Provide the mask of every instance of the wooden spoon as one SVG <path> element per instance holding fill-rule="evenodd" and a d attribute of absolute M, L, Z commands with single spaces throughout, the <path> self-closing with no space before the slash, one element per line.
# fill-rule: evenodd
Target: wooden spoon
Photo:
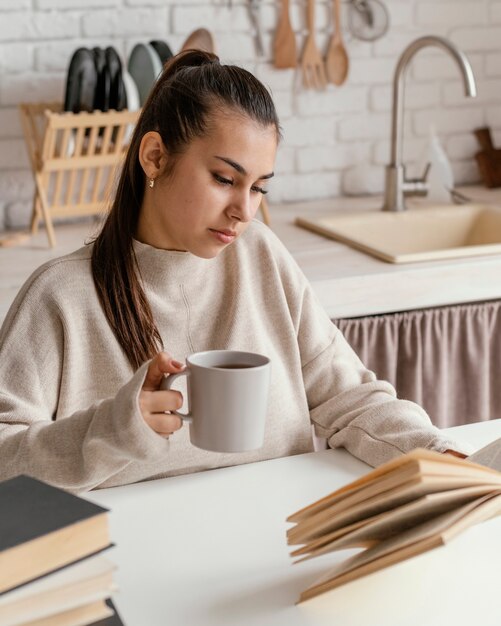
<path fill-rule="evenodd" d="M 280 69 L 289 68 L 293 68 L 297 66 L 296 44 L 295 35 L 290 23 L 289 10 L 289 0 L 282 0 L 281 8 L 281 12 L 278 25 L 275 36 L 274 47 L 274 66 Z"/>
<path fill-rule="evenodd" d="M 332 83 L 339 86 L 344 83 L 348 75 L 349 61 L 347 53 L 342 38 L 340 16 L 340 0 L 334 0 L 334 14 L 335 22 L 334 31 L 330 41 L 325 63 L 328 80 Z"/>

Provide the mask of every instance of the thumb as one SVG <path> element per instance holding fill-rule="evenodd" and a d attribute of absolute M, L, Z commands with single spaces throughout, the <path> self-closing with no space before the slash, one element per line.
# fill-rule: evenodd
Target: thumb
<path fill-rule="evenodd" d="M 142 389 L 148 391 L 153 391 L 158 389 L 161 383 L 164 378 L 164 374 L 172 374 L 180 372 L 185 368 L 184 364 L 173 359 L 170 354 L 164 352 L 160 352 L 152 359 L 148 367 Z"/>

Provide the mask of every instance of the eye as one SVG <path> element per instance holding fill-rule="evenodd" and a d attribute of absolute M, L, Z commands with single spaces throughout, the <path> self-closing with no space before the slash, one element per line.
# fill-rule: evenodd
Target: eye
<path fill-rule="evenodd" d="M 215 180 L 219 183 L 223 185 L 231 185 L 233 184 L 233 180 L 225 178 L 215 173 L 213 173 L 213 176 Z"/>
<path fill-rule="evenodd" d="M 253 192 L 260 193 L 264 195 L 268 193 L 268 191 L 263 188 L 256 186 L 252 186 L 251 189 Z"/>

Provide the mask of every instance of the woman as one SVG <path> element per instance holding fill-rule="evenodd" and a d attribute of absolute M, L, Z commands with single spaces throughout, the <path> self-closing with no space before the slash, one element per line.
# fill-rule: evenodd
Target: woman
<path fill-rule="evenodd" d="M 396 399 L 394 389 L 364 367 L 318 303 L 306 279 L 278 239 L 260 222 L 253 220 L 273 170 L 280 129 L 271 95 L 256 78 L 241 68 L 221 65 L 215 55 L 192 51 L 173 58 L 154 87 L 137 124 L 109 216 L 93 244 L 42 266 L 29 278 L 14 301 L 0 333 L 0 479 L 23 472 L 68 489 L 78 491 L 312 451 L 311 426 L 334 447 L 343 446 L 373 466 L 418 446 L 444 451 L 457 447 L 433 427 L 423 409 L 410 402 Z M 180 420 L 168 412 L 181 406 L 183 392 L 159 390 L 163 376 L 182 370 L 182 361 L 189 353 L 211 349 L 234 349 L 264 353 L 272 359 L 272 384 L 265 443 L 261 450 L 236 454 L 211 453 L 192 447 Z"/>

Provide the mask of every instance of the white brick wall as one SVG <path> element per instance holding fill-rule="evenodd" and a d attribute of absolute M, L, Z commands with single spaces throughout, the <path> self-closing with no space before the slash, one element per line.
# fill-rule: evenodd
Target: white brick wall
<path fill-rule="evenodd" d="M 446 36 L 468 55 L 476 75 L 479 96 L 476 100 L 465 100 L 457 67 L 441 50 L 421 50 L 410 66 L 406 82 L 404 155 L 412 172 L 425 146 L 429 125 L 433 123 L 451 160 L 457 183 L 477 182 L 479 178 L 473 156 L 478 147 L 471 131 L 484 123 L 492 127 L 494 139 L 501 144 L 501 0 L 384 0 L 391 17 L 391 27 L 385 37 L 371 44 L 354 39 L 347 28 L 348 0 L 342 3 L 343 32 L 351 62 L 349 78 L 341 88 L 330 85 L 324 92 L 304 91 L 299 71 L 275 69 L 271 62 L 278 1 L 260 0 L 266 58 L 258 60 L 245 0 L 219 0 L 0 0 L 0 229 L 23 224 L 29 214 L 33 185 L 17 111 L 18 102 L 63 99 L 66 71 L 72 52 L 79 46 L 114 45 L 124 58 L 136 42 L 163 37 L 176 52 L 190 31 L 202 26 L 212 29 L 222 61 L 238 63 L 255 73 L 273 91 L 285 136 L 277 160 L 277 176 L 271 187 L 270 202 L 289 201 L 334 196 L 343 193 L 377 192 L 383 184 L 382 170 L 388 158 L 393 74 L 397 58 L 410 40 L 431 33 Z M 324 53 L 332 30 L 331 0 L 317 0 L 315 17 L 317 44 Z M 300 52 L 306 35 L 306 0 L 291 0 L 291 18 Z"/>

